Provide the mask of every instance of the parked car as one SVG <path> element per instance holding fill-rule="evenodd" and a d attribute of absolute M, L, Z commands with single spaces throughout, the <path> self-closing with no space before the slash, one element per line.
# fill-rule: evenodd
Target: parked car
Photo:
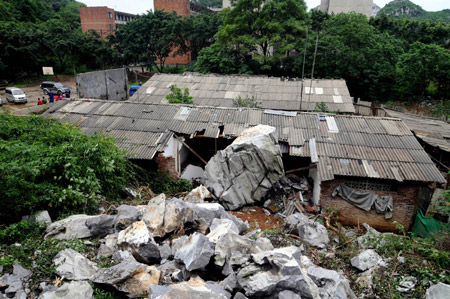
<path fill-rule="evenodd" d="M 7 101 L 11 103 L 27 103 L 27 99 L 26 95 L 23 90 L 22 90 L 19 88 L 11 87 L 7 87 L 5 90 L 5 96 Z"/>
<path fill-rule="evenodd" d="M 48 81 L 44 82 L 42 82 L 40 86 L 41 89 L 45 95 L 48 95 L 51 90 L 54 94 L 55 95 L 62 95 L 64 94 L 70 96 L 71 91 L 69 87 L 67 87 L 62 84 L 58 82 Z"/>
<path fill-rule="evenodd" d="M 129 92 L 129 96 L 133 96 L 136 91 L 142 86 L 140 85 L 134 85 L 130 86 Z"/>

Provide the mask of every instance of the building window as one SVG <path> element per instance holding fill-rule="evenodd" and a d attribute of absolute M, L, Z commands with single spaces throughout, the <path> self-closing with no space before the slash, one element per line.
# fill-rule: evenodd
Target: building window
<path fill-rule="evenodd" d="M 353 179 L 351 180 L 346 180 L 344 184 L 349 187 L 355 189 L 372 191 L 393 192 L 398 192 L 398 189 L 399 185 L 395 183 L 382 182 L 369 179 Z"/>
<path fill-rule="evenodd" d="M 114 27 L 111 23 L 110 25 L 110 31 L 112 32 L 114 29 Z"/>
<path fill-rule="evenodd" d="M 112 19 L 112 12 L 108 12 L 108 15 L 109 19 Z"/>

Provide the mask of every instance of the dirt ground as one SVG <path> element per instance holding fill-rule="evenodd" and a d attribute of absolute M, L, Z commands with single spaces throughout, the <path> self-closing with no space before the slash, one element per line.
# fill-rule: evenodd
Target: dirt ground
<path fill-rule="evenodd" d="M 279 218 L 272 214 L 268 215 L 265 214 L 261 207 L 255 206 L 245 208 L 241 211 L 236 211 L 230 212 L 235 216 L 239 218 L 244 221 L 247 220 L 252 229 L 259 228 L 262 230 L 271 230 L 280 228 L 285 222 L 280 218 Z"/>
<path fill-rule="evenodd" d="M 0 97 L 3 101 L 3 105 L 0 109 L 0 113 L 3 109 L 3 113 L 4 112 L 26 108 L 33 107 L 37 105 L 38 98 L 43 98 L 44 94 L 40 88 L 40 84 L 39 82 L 31 84 L 24 87 L 20 87 L 25 93 L 27 97 L 27 104 L 21 104 L 9 103 L 6 99 L 5 94 L 5 90 L 0 90 Z M 71 99 L 77 99 L 78 97 L 76 90 L 76 82 L 74 77 L 65 77 L 61 78 L 60 82 L 71 89 Z M 15 87 L 13 84 L 7 87 Z"/>

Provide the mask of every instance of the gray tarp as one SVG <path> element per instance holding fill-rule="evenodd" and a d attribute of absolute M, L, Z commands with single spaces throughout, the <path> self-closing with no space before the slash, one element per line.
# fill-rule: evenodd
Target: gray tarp
<path fill-rule="evenodd" d="M 337 195 L 337 194 L 347 201 L 360 208 L 366 211 L 370 211 L 370 209 L 375 205 L 376 212 L 381 214 L 385 214 L 385 219 L 389 219 L 392 218 L 393 204 L 393 198 L 390 196 L 380 196 L 376 194 L 369 192 L 360 192 L 342 184 L 339 184 L 335 189 L 332 194 L 333 197 Z"/>

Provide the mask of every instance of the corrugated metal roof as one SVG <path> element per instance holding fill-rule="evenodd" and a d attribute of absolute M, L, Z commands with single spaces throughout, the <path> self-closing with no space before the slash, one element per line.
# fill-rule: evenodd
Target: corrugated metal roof
<path fill-rule="evenodd" d="M 175 84 L 180 88 L 189 88 L 194 104 L 199 105 L 218 107 L 233 107 L 233 100 L 239 96 L 243 98 L 254 98 L 259 102 L 261 107 L 267 109 L 313 111 L 317 103 L 324 102 L 330 111 L 339 111 L 345 113 L 354 113 L 355 111 L 345 80 L 312 80 L 311 93 L 303 93 L 300 110 L 301 87 L 302 80 L 288 81 L 281 81 L 281 78 L 271 77 L 236 75 L 225 76 L 213 74 L 186 73 L 182 75 L 174 74 L 156 74 L 148 81 L 130 98 L 131 102 L 156 104 L 168 102 L 163 99 L 170 91 L 170 85 Z M 304 90 L 309 88 L 311 80 L 307 79 L 303 82 Z M 152 91 L 148 93 L 150 87 Z"/>
<path fill-rule="evenodd" d="M 49 110 L 43 115 L 50 115 L 63 121 L 75 123 L 87 134 L 103 132 L 116 138 L 120 146 L 129 151 L 132 156 L 138 159 L 152 159 L 156 152 L 164 150 L 169 134 L 175 133 L 189 135 L 202 134 L 207 137 L 216 138 L 222 125 L 224 137 L 229 138 L 237 137 L 245 129 L 260 123 L 275 126 L 279 139 L 288 143 L 291 155 L 311 158 L 310 139 L 315 139 L 318 158 L 318 166 L 320 177 L 324 180 L 333 179 L 335 175 L 367 177 L 377 177 L 386 179 L 445 182 L 441 174 L 413 135 L 399 119 L 338 115 L 332 115 L 337 129 L 335 133 L 328 132 L 328 122 L 319 120 L 319 115 L 328 117 L 324 114 L 310 113 L 298 113 L 294 116 L 264 113 L 264 109 L 200 107 L 196 106 L 136 103 L 132 102 L 80 101 L 70 101 L 56 109 Z"/>

